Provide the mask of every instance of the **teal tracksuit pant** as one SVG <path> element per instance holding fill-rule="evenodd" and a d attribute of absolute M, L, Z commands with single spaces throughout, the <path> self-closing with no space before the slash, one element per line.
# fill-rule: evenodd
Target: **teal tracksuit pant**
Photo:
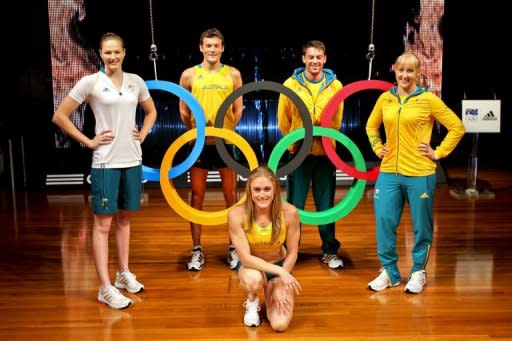
<path fill-rule="evenodd" d="M 311 183 L 312 192 L 316 208 L 319 212 L 333 207 L 336 182 L 335 175 L 335 168 L 331 161 L 325 156 L 315 156 L 309 155 L 302 164 L 287 177 L 286 186 L 288 201 L 300 209 L 304 209 L 310 185 Z M 336 254 L 340 246 L 340 242 L 335 238 L 335 222 L 330 224 L 318 225 L 318 229 L 322 243 L 322 252 L 326 254 Z"/>
<path fill-rule="evenodd" d="M 414 233 L 414 244 L 412 252 L 413 265 L 409 275 L 414 272 L 425 268 L 428 258 L 433 236 L 433 204 L 436 181 L 435 174 L 427 176 L 405 176 L 394 173 L 385 173 L 381 172 L 375 185 L 374 198 L 374 205 L 376 224 L 377 251 L 380 262 L 385 269 L 392 283 L 400 282 L 400 273 L 397 265 L 398 257 L 396 250 L 397 229 L 399 224 L 405 202 L 409 203 Z"/>

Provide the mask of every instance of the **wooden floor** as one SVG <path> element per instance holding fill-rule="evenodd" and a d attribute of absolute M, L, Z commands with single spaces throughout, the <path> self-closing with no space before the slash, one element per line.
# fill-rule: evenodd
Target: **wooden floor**
<path fill-rule="evenodd" d="M 295 274 L 304 288 L 303 294 L 297 298 L 294 319 L 284 335 L 273 332 L 265 319 L 259 328 L 244 327 L 242 321 L 244 296 L 239 288 L 236 273 L 228 269 L 225 263 L 227 235 L 225 226 L 204 226 L 203 241 L 207 262 L 202 272 L 188 272 L 185 267 L 191 246 L 188 223 L 173 212 L 157 188 L 146 189 L 147 200 L 142 210 L 133 217 L 131 249 L 131 269 L 146 286 L 146 291 L 138 295 L 127 294 L 136 302 L 133 307 L 118 312 L 96 302 L 97 281 L 91 254 L 91 215 L 87 191 L 51 191 L 40 193 L 16 193 L 14 202 L 10 191 L 0 192 L 0 335 L 2 340 L 181 340 L 187 339 L 308 340 L 469 340 L 512 339 L 512 171 L 480 170 L 481 185 L 495 193 L 495 199 L 459 200 L 451 198 L 449 190 L 464 185 L 465 171 L 448 171 L 451 183 L 438 185 L 435 209 L 435 239 L 428 268 L 428 284 L 424 292 L 418 295 L 404 294 L 403 285 L 378 293 L 369 291 L 366 284 L 378 273 L 372 206 L 372 186 L 368 186 L 360 205 L 347 217 L 337 223 L 337 236 L 342 242 L 340 254 L 346 265 L 343 270 L 329 270 L 320 261 L 320 242 L 316 228 L 305 225 Z M 410 216 L 406 210 L 399 231 L 398 247 L 403 282 L 411 265 L 412 232 Z M 221 194 L 215 189 L 207 193 L 208 211 L 222 208 Z M 111 277 L 115 270 L 115 246 L 111 244 Z"/>

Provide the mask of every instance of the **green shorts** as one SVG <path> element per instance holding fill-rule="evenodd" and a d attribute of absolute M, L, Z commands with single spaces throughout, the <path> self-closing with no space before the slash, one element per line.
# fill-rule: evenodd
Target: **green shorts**
<path fill-rule="evenodd" d="M 277 278 L 280 276 L 271 273 L 263 272 L 264 276 L 265 274 L 266 280 L 267 282 L 275 278 Z M 274 264 L 279 266 L 282 267 L 284 263 L 284 259 L 274 263 Z M 233 269 L 238 271 L 242 265 L 242 264 L 239 260 L 235 268 Z"/>
<path fill-rule="evenodd" d="M 91 168 L 92 211 L 96 214 L 102 214 L 109 215 L 117 213 L 118 209 L 133 211 L 140 209 L 140 201 L 142 189 L 142 174 L 141 165 L 127 168 Z"/>

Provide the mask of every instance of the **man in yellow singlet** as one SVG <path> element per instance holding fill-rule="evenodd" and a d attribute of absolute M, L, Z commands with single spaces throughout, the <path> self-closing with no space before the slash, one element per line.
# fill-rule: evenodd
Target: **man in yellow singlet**
<path fill-rule="evenodd" d="M 201 64 L 188 68 L 181 74 L 180 85 L 191 92 L 201 105 L 205 113 L 207 126 L 213 126 L 216 114 L 221 104 L 233 91 L 242 86 L 242 78 L 240 72 L 235 68 L 221 63 L 220 59 L 224 50 L 224 38 L 221 32 L 215 28 L 210 28 L 203 32 L 200 37 L 199 48 L 204 58 Z M 208 171 L 216 168 L 220 174 L 223 193 L 227 208 L 236 203 L 237 185 L 235 172 L 224 163 L 216 151 L 214 137 L 207 137 L 205 146 L 200 156 L 190 170 L 190 179 L 192 188 L 191 201 L 191 206 L 202 211 Z M 191 230 L 193 246 L 191 259 L 187 266 L 189 271 L 200 271 L 205 263 L 205 259 L 201 244 L 201 225 L 191 222 Z M 239 96 L 226 112 L 223 128 L 234 130 L 241 117 L 243 109 L 243 99 Z M 184 101 L 180 100 L 180 115 L 188 130 L 196 127 L 196 123 L 190 109 Z M 233 270 L 239 262 L 235 247 L 230 244 L 228 251 L 228 264 Z"/>

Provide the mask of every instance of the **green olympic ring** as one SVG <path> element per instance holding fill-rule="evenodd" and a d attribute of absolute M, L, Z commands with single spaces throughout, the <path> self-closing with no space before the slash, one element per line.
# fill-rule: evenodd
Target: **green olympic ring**
<path fill-rule="evenodd" d="M 355 179 L 355 181 L 351 186 L 345 197 L 336 205 L 324 211 L 311 212 L 298 209 L 300 221 L 305 224 L 317 225 L 335 222 L 349 214 L 357 205 L 362 198 L 366 184 L 366 180 L 359 179 Z M 354 142 L 346 135 L 334 129 L 315 126 L 313 130 L 313 136 L 326 136 L 336 140 L 345 146 L 352 155 L 356 168 L 366 172 L 366 165 L 362 154 Z M 289 146 L 304 137 L 304 128 L 300 128 L 284 136 L 275 146 L 269 158 L 268 166 L 275 172 L 277 168 L 279 161 Z"/>

